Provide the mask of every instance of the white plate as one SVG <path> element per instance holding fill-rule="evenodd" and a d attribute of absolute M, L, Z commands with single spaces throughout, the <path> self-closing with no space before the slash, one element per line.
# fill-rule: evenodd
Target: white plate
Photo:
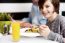
<path fill-rule="evenodd" d="M 20 33 L 24 33 L 27 29 L 30 29 L 28 28 L 21 28 L 20 31 Z M 10 31 L 8 32 L 12 33 L 12 27 L 10 27 Z"/>
<path fill-rule="evenodd" d="M 31 33 L 27 32 L 24 32 L 26 33 L 21 33 L 21 36 L 33 37 L 40 36 L 40 34 L 39 33 L 35 33 L 29 32 Z"/>
<path fill-rule="evenodd" d="M 28 29 L 31 29 L 29 28 L 23 28 L 21 29 L 20 30 L 20 35 L 22 36 L 33 37 L 40 36 L 40 34 L 39 33 L 29 32 L 24 32 Z M 12 29 L 11 28 L 10 33 L 12 33 Z"/>
<path fill-rule="evenodd" d="M 40 36 L 40 34 L 39 33 L 29 32 L 24 32 L 28 29 L 31 29 L 29 28 L 23 28 L 19 30 L 21 31 L 20 32 L 21 36 L 33 37 Z"/>

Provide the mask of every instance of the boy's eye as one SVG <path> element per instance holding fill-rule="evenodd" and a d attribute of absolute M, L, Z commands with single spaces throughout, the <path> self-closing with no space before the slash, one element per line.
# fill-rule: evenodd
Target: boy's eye
<path fill-rule="evenodd" d="M 48 6 L 47 4 L 46 8 L 50 7 Z"/>

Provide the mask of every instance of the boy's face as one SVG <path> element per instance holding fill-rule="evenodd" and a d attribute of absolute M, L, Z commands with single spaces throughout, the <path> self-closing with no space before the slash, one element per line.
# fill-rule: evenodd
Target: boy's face
<path fill-rule="evenodd" d="M 54 11 L 54 7 L 52 3 L 51 4 L 51 0 L 47 0 L 44 4 L 42 10 L 41 8 L 41 12 L 44 16 L 45 17 L 48 19 L 49 18 L 53 15 Z"/>

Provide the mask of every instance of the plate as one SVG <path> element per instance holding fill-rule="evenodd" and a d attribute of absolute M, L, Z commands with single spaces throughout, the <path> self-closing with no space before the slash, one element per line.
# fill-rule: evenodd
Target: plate
<path fill-rule="evenodd" d="M 24 33 L 19 34 L 22 36 L 32 37 L 36 37 L 41 35 L 38 33 L 26 32 Z"/>
<path fill-rule="evenodd" d="M 36 32 L 24 32 L 28 29 L 31 29 L 29 28 L 21 28 L 20 31 L 20 35 L 22 36 L 33 37 L 40 36 L 40 34 Z M 11 28 L 10 33 L 12 33 L 12 29 Z"/>
<path fill-rule="evenodd" d="M 20 29 L 20 35 L 22 36 L 33 37 L 40 36 L 40 34 L 36 32 L 24 32 L 28 29 L 31 29 L 29 28 L 24 28 Z"/>

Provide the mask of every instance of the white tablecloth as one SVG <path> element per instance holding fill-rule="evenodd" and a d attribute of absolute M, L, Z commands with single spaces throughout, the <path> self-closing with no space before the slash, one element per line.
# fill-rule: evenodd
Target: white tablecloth
<path fill-rule="evenodd" d="M 1 36 L 0 39 L 0 43 L 58 43 L 58 42 L 47 40 L 46 40 L 41 37 L 31 37 L 21 36 L 20 40 L 17 42 L 13 42 L 11 36 L 12 35 L 4 35 L 6 36 Z"/>

